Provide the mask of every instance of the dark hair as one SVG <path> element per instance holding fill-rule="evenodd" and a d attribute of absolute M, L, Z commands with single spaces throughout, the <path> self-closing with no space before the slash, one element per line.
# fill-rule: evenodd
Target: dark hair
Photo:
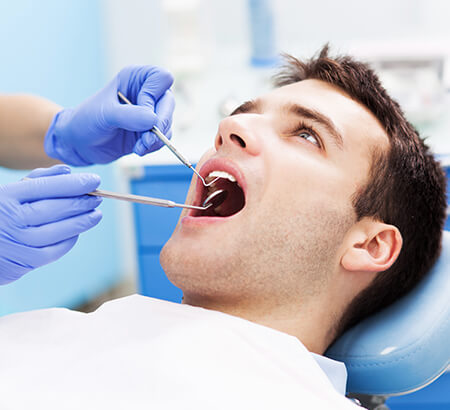
<path fill-rule="evenodd" d="M 362 290 L 347 307 L 336 329 L 337 336 L 363 319 L 387 306 L 412 289 L 428 272 L 440 254 L 442 231 L 446 213 L 446 182 L 444 173 L 428 147 L 415 129 L 406 119 L 398 103 L 391 98 L 381 84 L 376 74 L 367 64 L 357 61 L 349 56 L 328 57 L 329 48 L 327 44 L 317 56 L 305 62 L 285 54 L 286 64 L 275 77 L 275 85 L 280 86 L 308 79 L 318 79 L 339 87 L 351 98 L 368 108 L 380 122 L 389 137 L 390 145 L 387 150 L 373 149 L 371 168 L 367 184 L 354 194 L 353 204 L 358 220 L 364 217 L 371 217 L 395 226 L 400 230 L 403 240 L 402 250 L 395 263 L 387 270 L 379 273 L 368 287 Z"/>

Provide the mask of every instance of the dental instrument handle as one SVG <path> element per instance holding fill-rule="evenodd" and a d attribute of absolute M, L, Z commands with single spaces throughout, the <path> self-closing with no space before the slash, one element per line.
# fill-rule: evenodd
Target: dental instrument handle
<path fill-rule="evenodd" d="M 151 205 L 171 208 L 175 207 L 193 209 L 200 210 L 204 210 L 208 209 L 211 205 L 206 206 L 208 207 L 203 207 L 191 205 L 174 203 L 174 201 L 162 199 L 136 195 L 130 194 L 121 194 L 114 192 L 102 190 L 96 190 L 87 194 L 93 196 L 98 196 L 115 199 Z"/>
<path fill-rule="evenodd" d="M 193 167 L 191 163 L 175 148 L 167 137 L 160 131 L 158 127 L 154 126 L 153 126 L 151 130 L 172 152 L 183 164 L 192 169 Z M 132 105 L 132 104 L 119 90 L 118 92 L 118 96 L 127 104 Z"/>
<path fill-rule="evenodd" d="M 202 181 L 204 185 L 205 186 L 209 186 L 204 179 L 190 162 L 190 161 L 185 158 L 173 145 L 167 137 L 155 126 L 151 129 L 151 130 L 171 151 L 182 163 L 193 171 Z"/>
<path fill-rule="evenodd" d="M 121 200 L 157 206 L 172 208 L 174 207 L 191 209 L 200 210 L 205 210 L 211 207 L 213 204 L 209 204 L 206 206 L 197 206 L 184 204 L 180 204 L 170 200 L 149 197 L 130 194 L 122 194 L 110 191 L 102 190 L 96 190 L 86 194 L 88 195 L 97 196 Z M 21 179 L 24 180 L 32 180 L 28 176 Z"/>
<path fill-rule="evenodd" d="M 125 96 L 121 91 L 118 91 L 118 95 L 120 98 L 121 99 L 127 104 L 132 105 L 131 101 L 126 97 Z"/>
<path fill-rule="evenodd" d="M 172 152 L 183 164 L 190 168 L 194 170 L 193 165 L 177 150 L 166 136 L 155 126 L 150 130 L 172 151 Z"/>
<path fill-rule="evenodd" d="M 190 162 L 190 161 L 185 158 L 174 146 L 166 136 L 160 131 L 158 127 L 153 126 L 151 130 L 167 147 L 182 163 L 193 171 L 202 181 L 205 186 L 209 186 L 204 179 L 198 172 Z M 118 91 L 119 98 L 123 100 L 126 104 L 133 105 L 120 91 Z"/>
<path fill-rule="evenodd" d="M 202 181 L 204 185 L 205 186 L 209 186 L 204 179 L 190 162 L 190 161 L 185 158 L 173 145 L 167 137 L 155 126 L 151 129 L 151 130 L 171 151 L 182 163 L 193 171 Z"/>
<path fill-rule="evenodd" d="M 167 137 L 155 126 L 151 129 L 151 130 L 171 151 L 182 163 L 193 171 L 202 181 L 204 186 L 209 186 L 212 184 L 207 184 L 205 180 L 204 179 L 190 162 L 190 161 L 185 158 L 173 145 Z"/>

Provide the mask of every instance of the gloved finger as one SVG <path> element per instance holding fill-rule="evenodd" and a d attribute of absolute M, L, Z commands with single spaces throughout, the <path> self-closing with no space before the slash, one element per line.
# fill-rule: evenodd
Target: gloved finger
<path fill-rule="evenodd" d="M 133 152 L 141 156 L 145 155 L 145 154 L 159 150 L 165 144 L 152 132 L 147 132 L 142 134 L 141 138 L 137 141 L 133 149 Z M 165 134 L 168 139 L 171 139 L 172 133 L 170 130 L 169 133 Z"/>
<path fill-rule="evenodd" d="M 22 204 L 20 208 L 25 226 L 38 226 L 62 220 L 91 211 L 100 205 L 102 198 L 97 196 L 84 195 L 72 198 L 49 199 Z"/>
<path fill-rule="evenodd" d="M 146 66 L 145 79 L 138 93 L 137 100 L 137 105 L 146 106 L 154 109 L 155 104 L 161 97 L 173 84 L 173 76 L 167 71 L 158 67 Z"/>
<path fill-rule="evenodd" d="M 40 266 L 53 262 L 57 260 L 70 251 L 76 243 L 78 239 L 78 235 L 70 238 L 52 245 L 48 246 L 40 250 L 44 251 L 40 259 Z"/>
<path fill-rule="evenodd" d="M 104 114 L 104 118 L 106 123 L 109 127 L 125 129 L 125 130 L 142 132 L 151 129 L 157 122 L 157 118 L 152 108 L 136 105 L 132 105 L 115 103 L 105 107 Z"/>
<path fill-rule="evenodd" d="M 78 239 L 78 235 L 59 242 L 48 246 L 40 247 L 23 246 L 20 248 L 21 258 L 21 264 L 26 265 L 33 269 L 40 267 L 57 260 L 70 251 L 76 243 Z"/>
<path fill-rule="evenodd" d="M 97 188 L 101 181 L 99 175 L 88 173 L 78 173 L 76 174 L 67 174 L 44 177 L 21 181 L 15 183 L 9 184 L 8 189 L 9 194 L 16 198 L 20 202 L 29 202 L 42 199 L 73 197 L 85 194 L 91 192 Z"/>
<path fill-rule="evenodd" d="M 50 176 L 62 174 L 68 174 L 72 173 L 70 167 L 64 164 L 58 164 L 48 168 L 39 168 L 35 169 L 28 174 L 26 178 L 34 178 L 46 176 Z"/>
<path fill-rule="evenodd" d="M 1 235 L 0 240 L 1 255 L 0 258 L 0 285 L 3 285 L 12 282 L 16 280 L 32 269 L 23 258 L 24 253 L 23 250 L 24 246 L 13 241 L 10 241 L 8 236 Z"/>
<path fill-rule="evenodd" d="M 159 139 L 153 132 L 147 132 L 142 134 L 142 135 L 137 141 L 133 149 L 133 152 L 140 156 L 142 156 L 149 152 L 152 152 L 164 145 Z"/>
<path fill-rule="evenodd" d="M 42 247 L 54 244 L 70 238 L 88 230 L 98 224 L 102 217 L 101 211 L 97 209 L 86 213 L 51 223 L 19 230 L 13 235 L 17 241 L 33 247 Z"/>
<path fill-rule="evenodd" d="M 164 95 L 160 98 L 156 104 L 155 109 L 155 113 L 158 119 L 157 125 L 160 130 L 165 134 L 167 134 L 171 128 L 174 109 L 175 107 L 175 100 L 173 94 L 171 90 L 167 90 Z"/>
<path fill-rule="evenodd" d="M 31 270 L 32 269 L 26 266 L 18 265 L 13 261 L 8 259 L 0 260 L 0 285 L 5 285 L 15 281 Z"/>

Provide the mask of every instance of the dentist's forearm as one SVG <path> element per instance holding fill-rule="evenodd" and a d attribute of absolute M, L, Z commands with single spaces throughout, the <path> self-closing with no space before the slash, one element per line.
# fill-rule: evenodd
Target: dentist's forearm
<path fill-rule="evenodd" d="M 44 150 L 44 138 L 54 116 L 58 112 L 63 108 L 54 103 L 41 97 L 22 94 L 24 95 L 15 94 L 17 95 L 0 95 L 0 166 L 15 169 L 28 169 L 51 166 L 60 162 L 47 156 Z"/>

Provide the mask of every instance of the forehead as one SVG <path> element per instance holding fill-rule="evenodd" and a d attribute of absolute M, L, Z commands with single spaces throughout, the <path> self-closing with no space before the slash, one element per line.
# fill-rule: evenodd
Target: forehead
<path fill-rule="evenodd" d="M 378 119 L 362 104 L 352 99 L 342 90 L 338 87 L 320 80 L 310 79 L 277 88 L 259 98 L 261 110 L 267 113 L 273 113 L 276 117 L 285 112 L 282 108 L 289 104 L 297 104 L 321 113 L 330 119 L 334 126 L 344 139 L 344 147 L 355 144 L 365 146 L 369 152 L 375 146 L 387 148 L 389 144 L 388 137 Z"/>

